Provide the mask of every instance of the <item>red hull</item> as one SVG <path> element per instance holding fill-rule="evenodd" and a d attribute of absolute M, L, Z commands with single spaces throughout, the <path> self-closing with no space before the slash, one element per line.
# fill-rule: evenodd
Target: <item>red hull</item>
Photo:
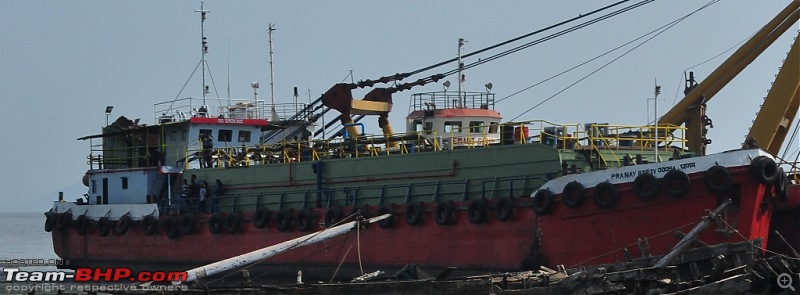
<path fill-rule="evenodd" d="M 454 219 L 452 225 L 442 226 L 435 224 L 433 214 L 435 204 L 426 204 L 423 221 L 417 227 L 404 223 L 405 205 L 394 205 L 396 222 L 393 228 L 385 229 L 373 224 L 360 234 L 360 254 L 365 271 L 396 269 L 407 263 L 416 263 L 424 268 L 433 270 L 455 265 L 461 270 L 493 271 L 518 271 L 523 260 L 537 253 L 544 255 L 548 265 L 562 264 L 568 267 L 623 261 L 625 249 L 634 257 L 642 255 L 636 243 L 637 239 L 647 239 L 651 255 L 663 254 L 679 240 L 673 236 L 675 231 L 687 232 L 723 199 L 733 198 L 734 202 L 724 215 L 726 220 L 736 228 L 739 234 L 717 232 L 717 224 L 704 231 L 697 239 L 708 244 L 739 242 L 745 239 L 767 238 L 773 203 L 767 185 L 760 184 L 752 177 L 747 166 L 729 168 L 733 184 L 728 193 L 710 193 L 703 181 L 703 172 L 690 175 L 692 185 L 688 194 L 679 198 L 670 197 L 662 190 L 653 200 L 646 202 L 635 197 L 630 182 L 617 185 L 620 198 L 612 210 L 600 210 L 590 200 L 577 209 L 567 208 L 559 200 L 548 215 L 539 216 L 532 210 L 533 198 L 515 198 L 513 219 L 505 222 L 497 220 L 493 214 L 494 202 L 489 203 L 489 216 L 483 224 L 471 224 L 467 217 L 468 202 L 454 202 Z M 55 252 L 62 258 L 71 260 L 71 268 L 84 265 L 127 266 L 143 265 L 167 267 L 196 266 L 227 258 L 301 236 L 294 226 L 290 232 L 279 232 L 272 223 L 267 228 L 257 229 L 252 225 L 253 213 L 244 213 L 241 233 L 212 235 L 209 231 L 206 217 L 200 216 L 196 233 L 169 239 L 161 228 L 154 236 L 145 236 L 140 226 L 134 226 L 126 235 L 101 237 L 94 225 L 86 235 L 78 235 L 74 227 L 52 233 Z M 308 274 L 320 269 L 331 270 L 344 260 L 344 266 L 358 267 L 357 233 L 351 233 L 325 242 L 299 249 L 270 258 L 268 264 L 290 266 L 292 272 L 302 268 Z M 313 210 L 316 224 L 325 213 L 324 209 Z"/>

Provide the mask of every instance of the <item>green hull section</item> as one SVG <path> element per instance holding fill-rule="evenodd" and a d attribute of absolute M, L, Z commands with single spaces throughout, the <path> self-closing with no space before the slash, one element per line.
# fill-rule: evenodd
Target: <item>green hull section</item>
<path fill-rule="evenodd" d="M 218 179 L 225 185 L 224 198 L 220 198 L 218 205 L 221 211 L 250 211 L 263 207 L 272 209 L 370 205 L 399 204 L 414 202 L 433 202 L 482 198 L 493 199 L 504 197 L 527 196 L 549 179 L 559 176 L 562 170 L 561 158 L 557 149 L 542 144 L 522 144 L 404 154 L 384 155 L 314 161 L 254 165 L 246 167 L 191 169 L 184 172 L 185 178 L 196 174 L 198 179 L 212 184 Z"/>

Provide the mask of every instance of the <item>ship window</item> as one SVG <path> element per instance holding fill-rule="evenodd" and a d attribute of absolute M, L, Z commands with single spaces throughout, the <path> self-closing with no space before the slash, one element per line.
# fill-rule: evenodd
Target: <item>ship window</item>
<path fill-rule="evenodd" d="M 248 131 L 240 130 L 238 134 L 238 142 L 250 142 L 251 136 L 251 131 Z"/>
<path fill-rule="evenodd" d="M 91 183 L 92 189 L 92 193 L 96 193 L 97 192 L 96 188 L 97 188 L 96 184 L 96 180 L 92 180 Z"/>
<path fill-rule="evenodd" d="M 122 190 L 123 189 L 127 189 L 128 187 L 128 178 L 126 177 L 121 177 Z"/>
<path fill-rule="evenodd" d="M 204 139 L 208 136 L 211 136 L 212 134 L 212 130 L 208 129 L 200 129 L 199 132 L 199 139 Z"/>
<path fill-rule="evenodd" d="M 477 133 L 482 133 L 483 131 L 484 122 L 482 121 L 471 121 L 469 122 L 470 132 Z"/>
<path fill-rule="evenodd" d="M 498 123 L 496 122 L 490 122 L 489 130 L 488 133 L 493 134 L 497 133 L 498 131 Z"/>
<path fill-rule="evenodd" d="M 444 131 L 445 133 L 449 133 L 453 132 L 457 133 L 461 132 L 462 121 L 445 121 L 444 126 Z"/>
<path fill-rule="evenodd" d="M 221 142 L 231 142 L 232 140 L 232 130 L 219 130 L 218 135 L 218 141 Z"/>

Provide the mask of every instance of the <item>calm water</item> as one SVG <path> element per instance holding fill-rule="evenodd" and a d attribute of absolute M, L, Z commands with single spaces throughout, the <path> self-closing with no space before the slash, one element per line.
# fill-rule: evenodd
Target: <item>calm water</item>
<path fill-rule="evenodd" d="M 57 257 L 53 250 L 50 233 L 44 231 L 44 225 L 45 217 L 42 212 L 32 212 L 30 213 L 0 213 L 0 224 L 2 224 L 0 231 L 0 260 L 11 259 L 53 259 Z"/>

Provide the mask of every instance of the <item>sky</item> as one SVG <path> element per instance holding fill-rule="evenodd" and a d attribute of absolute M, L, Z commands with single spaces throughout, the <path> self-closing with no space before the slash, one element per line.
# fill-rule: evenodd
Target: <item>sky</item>
<path fill-rule="evenodd" d="M 200 60 L 200 1 L 35 1 L 7 0 L 0 4 L 0 90 L 6 114 L 0 117 L 4 173 L 0 179 L 0 211 L 42 212 L 48 210 L 61 190 L 70 201 L 87 192 L 80 179 L 87 169 L 88 142 L 75 139 L 100 132 L 106 120 L 105 107 L 113 104 L 112 120 L 120 115 L 142 119 L 142 123 L 154 124 L 153 104 L 180 97 L 201 96 L 200 77 L 194 76 L 181 94 L 180 90 Z M 454 0 L 432 1 L 234 1 L 208 0 L 204 8 L 211 11 L 205 24 L 209 45 L 208 62 L 219 97 L 226 97 L 229 79 L 231 98 L 252 98 L 251 82 L 260 81 L 260 98 L 270 101 L 267 28 L 273 22 L 275 102 L 291 102 L 293 86 L 300 89 L 301 101 L 318 97 L 334 84 L 347 80 L 351 70 L 355 81 L 415 70 L 456 56 L 458 37 L 468 41 L 461 51 L 465 54 L 539 29 L 616 2 L 612 1 L 492 1 Z M 518 120 L 544 119 L 559 123 L 602 123 L 643 125 L 653 118 L 652 105 L 647 106 L 656 82 L 662 86 L 658 112 L 662 114 L 682 95 L 684 71 L 693 70 L 698 79 L 704 78 L 733 51 L 711 60 L 746 39 L 788 4 L 789 0 L 722 0 L 689 18 L 529 112 L 522 112 L 547 99 L 619 55 L 621 51 L 499 102 L 497 109 L 507 120 L 523 114 Z M 484 84 L 491 82 L 498 100 L 645 34 L 702 6 L 706 0 L 658 0 L 626 13 L 466 71 L 466 90 L 484 91 Z M 708 103 L 708 114 L 715 126 L 707 134 L 713 141 L 708 152 L 718 152 L 739 147 L 799 28 L 797 24 Z M 395 94 L 391 121 L 396 130 L 402 130 L 411 92 L 441 91 L 441 82 Z M 416 79 L 456 68 L 455 63 L 412 77 Z M 468 64 L 497 51 L 464 60 Z M 377 119 L 363 121 L 377 130 Z M 356 90 L 355 97 L 368 91 Z M 798 150 L 795 142 L 789 150 Z"/>

